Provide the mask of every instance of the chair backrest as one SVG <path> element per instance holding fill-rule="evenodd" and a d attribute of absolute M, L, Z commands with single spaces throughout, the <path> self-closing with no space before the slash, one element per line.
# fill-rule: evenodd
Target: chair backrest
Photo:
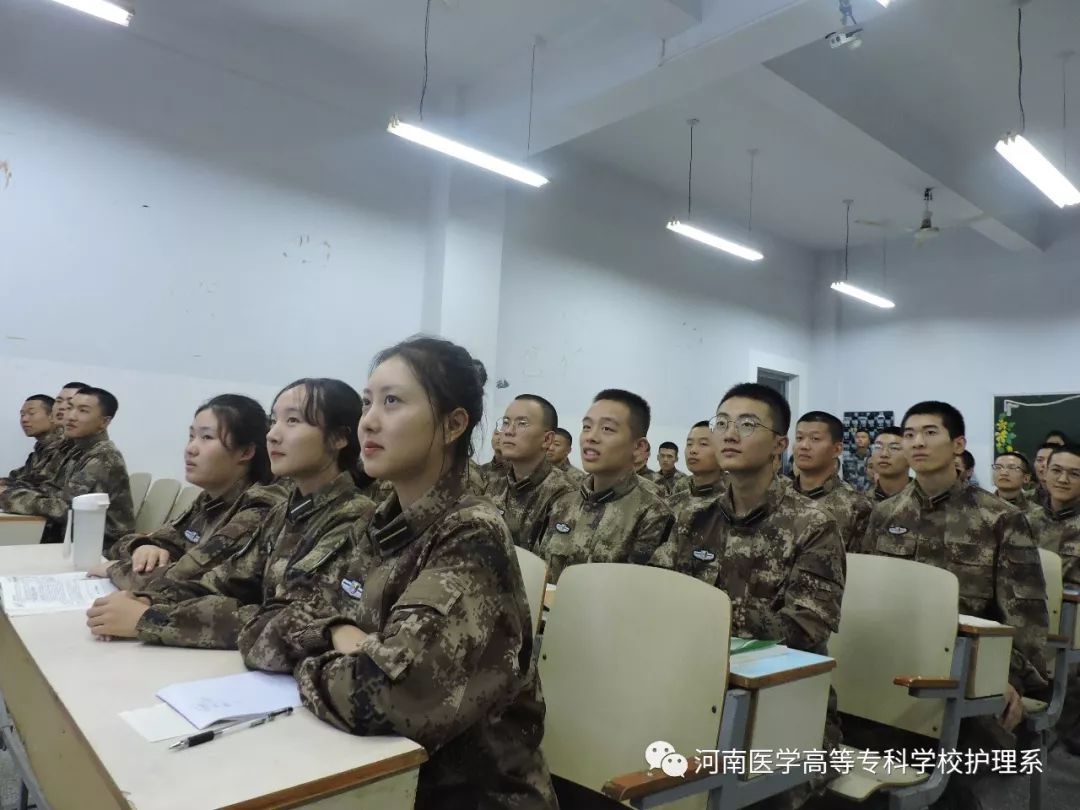
<path fill-rule="evenodd" d="M 1049 618 L 1048 633 L 1053 634 L 1060 632 L 1060 617 L 1062 604 L 1063 584 L 1062 562 L 1059 555 L 1051 551 L 1039 548 L 1039 555 L 1046 585 Z"/>
<path fill-rule="evenodd" d="M 31 545 L 40 543 L 46 521 L 41 517 L 3 514 L 0 517 L 0 546 L 21 545 Z"/>
<path fill-rule="evenodd" d="M 180 483 L 173 479 L 156 479 L 151 485 L 141 507 L 136 515 L 135 526 L 135 532 L 151 532 L 163 526 L 180 490 Z"/>
<path fill-rule="evenodd" d="M 180 491 L 167 517 L 165 522 L 168 523 L 181 516 L 192 504 L 202 491 L 199 487 L 192 485 L 186 485 Z"/>
<path fill-rule="evenodd" d="M 137 514 L 144 500 L 151 483 L 152 477 L 150 473 L 142 472 L 129 474 L 129 479 L 133 508 L 134 512 Z"/>
<path fill-rule="evenodd" d="M 949 678 L 958 622 L 958 581 L 953 573 L 937 567 L 906 560 L 874 555 L 848 554 L 846 582 L 839 629 L 829 641 L 829 653 L 838 663 L 832 677 L 840 711 L 877 722 L 936 738 L 941 735 L 944 701 L 913 698 L 892 680 L 899 675 Z"/>
<path fill-rule="evenodd" d="M 548 575 L 546 562 L 536 554 L 519 546 L 515 546 L 518 561 L 525 587 L 526 594 L 532 620 L 533 635 L 536 635 L 543 608 L 543 602 Z"/>
<path fill-rule="evenodd" d="M 706 583 L 668 570 L 627 564 L 585 564 L 568 567 L 560 578 L 557 601 L 547 618 L 538 667 L 547 708 L 542 748 L 552 773 L 597 792 L 612 777 L 647 768 L 644 751 L 652 742 L 665 741 L 689 759 L 699 749 L 716 749 L 727 681 L 731 610 L 728 595 Z"/>

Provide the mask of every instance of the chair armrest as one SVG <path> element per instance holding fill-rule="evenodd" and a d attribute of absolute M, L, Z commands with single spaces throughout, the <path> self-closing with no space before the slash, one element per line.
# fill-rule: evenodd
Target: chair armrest
<path fill-rule="evenodd" d="M 896 676 L 892 682 L 896 685 L 903 686 L 910 689 L 917 688 L 948 689 L 957 687 L 959 683 L 956 679 L 944 678 L 936 678 L 921 676 Z"/>
<path fill-rule="evenodd" d="M 1047 646 L 1054 649 L 1068 649 L 1071 643 L 1069 636 L 1062 634 L 1050 634 L 1047 638 Z"/>
<path fill-rule="evenodd" d="M 1065 590 L 1062 597 L 1064 601 L 1075 603 L 1080 603 L 1080 591 L 1075 591 Z"/>
<path fill-rule="evenodd" d="M 602 788 L 602 793 L 609 798 L 619 802 L 631 801 L 649 796 L 664 790 L 707 778 L 714 775 L 712 771 L 701 768 L 700 761 L 697 757 L 688 760 L 688 769 L 684 777 L 669 777 L 660 769 L 633 772 L 616 777 L 608 781 Z"/>

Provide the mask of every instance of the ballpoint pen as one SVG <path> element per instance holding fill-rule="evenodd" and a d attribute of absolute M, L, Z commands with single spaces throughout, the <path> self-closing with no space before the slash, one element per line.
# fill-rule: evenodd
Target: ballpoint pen
<path fill-rule="evenodd" d="M 284 708 L 251 720 L 242 721 L 216 729 L 204 731 L 181 740 L 169 746 L 170 750 L 183 750 L 206 743 L 225 735 L 266 724 L 280 717 L 290 715 L 293 711 L 293 707 Z"/>

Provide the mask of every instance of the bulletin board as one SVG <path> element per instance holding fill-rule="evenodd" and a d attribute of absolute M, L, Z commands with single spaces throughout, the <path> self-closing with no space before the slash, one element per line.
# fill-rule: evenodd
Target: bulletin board
<path fill-rule="evenodd" d="M 995 453 L 1018 451 L 1031 460 L 1047 434 L 1052 430 L 1060 430 L 1066 433 L 1072 442 L 1080 439 L 1080 393 L 1067 394 L 1051 394 L 995 396 L 994 401 L 994 441 Z"/>

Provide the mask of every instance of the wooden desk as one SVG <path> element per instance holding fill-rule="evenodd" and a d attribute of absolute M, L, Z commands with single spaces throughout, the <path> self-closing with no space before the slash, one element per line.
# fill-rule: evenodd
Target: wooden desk
<path fill-rule="evenodd" d="M 36 544 L 40 542 L 45 525 L 45 519 L 37 516 L 26 516 L 0 512 L 0 546 Z"/>
<path fill-rule="evenodd" d="M 357 737 L 338 731 L 302 708 L 289 718 L 185 751 L 169 752 L 167 742 L 149 743 L 118 716 L 120 711 L 154 705 L 156 690 L 170 683 L 239 673 L 246 669 L 236 651 L 186 650 L 119 641 L 96 642 L 86 627 L 84 613 L 77 612 L 10 618 L 0 613 L 0 687 L 42 792 L 54 810 L 182 810 L 316 807 L 322 810 L 413 807 L 418 768 L 428 758 L 420 745 L 400 737 Z M 52 573 L 71 569 L 57 545 L 0 547 L 0 574 Z"/>

